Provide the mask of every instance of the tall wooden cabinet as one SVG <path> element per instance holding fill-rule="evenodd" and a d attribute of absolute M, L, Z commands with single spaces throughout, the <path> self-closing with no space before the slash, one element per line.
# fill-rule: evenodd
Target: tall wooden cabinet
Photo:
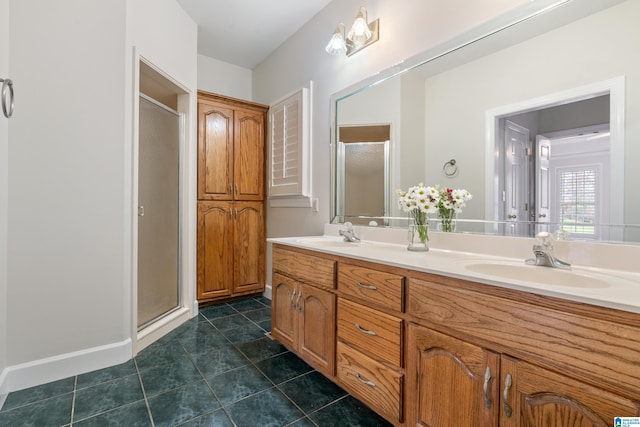
<path fill-rule="evenodd" d="M 263 291 L 265 279 L 265 210 L 264 206 L 265 184 L 265 127 L 267 106 L 198 91 L 198 182 L 197 297 L 199 302 L 210 302 Z"/>

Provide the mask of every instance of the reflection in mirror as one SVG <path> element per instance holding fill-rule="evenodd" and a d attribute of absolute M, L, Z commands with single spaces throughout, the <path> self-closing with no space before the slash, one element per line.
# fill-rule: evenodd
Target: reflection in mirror
<path fill-rule="evenodd" d="M 633 185 L 640 181 L 640 79 L 640 29 L 634 17 L 640 16 L 640 2 L 633 0 L 604 0 L 597 2 L 567 2 L 469 43 L 444 54 L 430 50 L 422 61 L 411 58 L 404 63 L 419 65 L 405 70 L 392 69 L 332 97 L 334 166 L 332 221 L 353 220 L 337 209 L 344 190 L 336 178 L 338 128 L 345 125 L 387 123 L 391 124 L 389 182 L 390 212 L 386 223 L 392 226 L 406 226 L 404 215 L 396 207 L 394 190 L 420 183 L 467 189 L 475 198 L 458 218 L 457 231 L 527 236 L 543 229 L 570 238 L 611 241 L 640 242 L 640 198 L 635 196 Z M 458 174 L 447 178 L 441 166 L 451 159 L 457 159 Z"/>
<path fill-rule="evenodd" d="M 339 200 L 337 210 L 341 216 L 349 217 L 351 222 L 355 224 L 376 225 L 385 225 L 384 218 L 389 216 L 389 159 L 390 125 L 365 125 L 363 126 L 341 126 L 339 130 L 338 153 L 337 157 L 338 167 L 338 182 L 343 191 Z"/>

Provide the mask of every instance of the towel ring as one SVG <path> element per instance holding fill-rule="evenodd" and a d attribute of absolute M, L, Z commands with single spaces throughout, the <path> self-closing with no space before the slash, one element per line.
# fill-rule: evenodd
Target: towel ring
<path fill-rule="evenodd" d="M 445 176 L 451 178 L 457 175 L 458 171 L 458 167 L 455 159 L 451 159 L 443 165 L 443 172 Z"/>
<path fill-rule="evenodd" d="M 14 96 L 13 83 L 11 79 L 0 79 L 1 84 L 2 82 L 2 87 L 0 95 L 2 106 L 3 113 L 7 119 L 12 116 L 14 108 Z M 7 92 L 9 96 L 7 103 Z"/>

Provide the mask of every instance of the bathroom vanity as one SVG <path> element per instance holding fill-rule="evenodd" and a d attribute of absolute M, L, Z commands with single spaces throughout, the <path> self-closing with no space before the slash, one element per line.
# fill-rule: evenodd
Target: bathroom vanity
<path fill-rule="evenodd" d="M 469 252 L 432 249 L 427 253 L 409 253 L 403 245 L 365 241 L 354 245 L 331 236 L 272 239 L 272 336 L 396 426 L 612 426 L 614 417 L 640 416 L 640 280 L 639 273 L 577 268 L 570 271 L 525 265 L 523 261 Z"/>

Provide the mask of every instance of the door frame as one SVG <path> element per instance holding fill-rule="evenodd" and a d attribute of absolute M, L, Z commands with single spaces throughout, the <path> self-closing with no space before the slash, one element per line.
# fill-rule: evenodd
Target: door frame
<path fill-rule="evenodd" d="M 134 46 L 133 53 L 133 76 L 132 145 L 130 155 L 125 164 L 129 165 L 130 198 L 127 204 L 128 230 L 130 249 L 129 257 L 130 287 L 130 334 L 133 346 L 133 356 L 198 313 L 198 305 L 195 297 L 196 277 L 195 273 L 196 247 L 195 193 L 196 177 L 195 150 L 190 141 L 194 139 L 192 122 L 195 116 L 195 94 L 182 84 L 147 59 Z M 138 214 L 139 115 L 140 75 L 141 63 L 153 70 L 155 76 L 160 77 L 163 83 L 174 90 L 177 97 L 177 112 L 182 115 L 182 131 L 180 149 L 180 164 L 179 243 L 179 290 L 180 296 L 179 307 L 138 332 L 137 316 Z"/>
<path fill-rule="evenodd" d="M 527 112 L 578 101 L 608 94 L 610 98 L 609 122 L 610 128 L 610 170 L 611 174 L 609 190 L 611 197 L 610 224 L 619 225 L 623 224 L 624 216 L 624 188 L 625 118 L 625 76 L 619 76 L 613 78 L 521 101 L 487 110 L 485 114 L 485 170 L 487 175 L 494 177 L 500 173 L 500 162 L 496 155 L 499 141 L 499 123 L 500 119 L 510 115 Z M 499 221 L 499 209 L 496 203 L 498 192 L 494 179 L 485 179 L 485 216 L 487 220 Z M 620 238 L 623 230 L 610 230 L 609 238 L 613 240 Z"/>

